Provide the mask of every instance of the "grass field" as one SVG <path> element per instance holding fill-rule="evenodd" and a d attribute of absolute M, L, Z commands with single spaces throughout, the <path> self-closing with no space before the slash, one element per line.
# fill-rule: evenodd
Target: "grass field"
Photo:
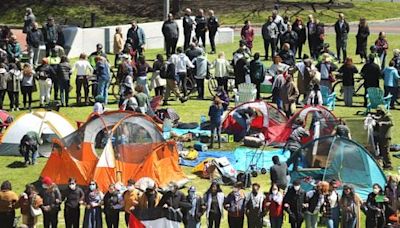
<path fill-rule="evenodd" d="M 24 160 L 20 157 L 2 156 L 0 159 L 0 172 L 1 174 L 0 181 L 9 180 L 13 183 L 14 190 L 18 193 L 22 192 L 26 183 L 33 182 L 37 180 L 47 159 L 41 158 L 36 166 L 31 166 L 28 168 L 12 168 L 15 162 Z M 188 122 L 199 121 L 201 115 L 207 114 L 210 101 L 203 101 L 191 100 L 182 105 L 178 102 L 171 102 L 171 106 L 180 114 L 182 121 Z M 356 112 L 365 109 L 361 105 L 361 98 L 356 99 L 355 107 L 350 108 L 344 107 L 342 102 L 338 102 L 334 113 L 339 117 L 349 120 L 352 132 L 356 135 L 362 135 L 362 116 L 355 115 Z M 70 120 L 74 125 L 76 121 L 84 121 L 91 111 L 93 107 L 72 107 L 70 108 L 61 108 L 60 112 Z M 192 181 L 187 185 L 193 185 L 197 187 L 199 193 L 204 193 L 209 185 L 208 181 L 197 178 L 191 174 L 191 168 L 183 167 L 185 172 Z M 219 51 L 224 51 L 229 56 L 238 47 L 236 42 L 233 44 L 221 45 L 217 47 Z M 390 49 L 400 47 L 400 35 L 388 35 Z M 262 184 L 262 190 L 267 191 L 269 187 L 269 176 L 262 175 L 253 180 Z M 355 39 L 354 34 L 350 34 L 348 52 L 350 56 L 354 56 L 355 50 Z M 393 133 L 393 143 L 400 143 L 400 129 L 395 127 Z M 256 37 L 254 51 L 261 51 L 263 50 L 261 37 Z M 159 53 L 163 50 L 148 50 L 145 52 L 147 59 L 153 59 L 157 53 Z M 391 111 L 397 125 L 399 124 L 400 116 L 399 109 Z M 329 34 L 327 39 L 334 47 L 334 35 Z M 232 145 L 224 145 L 225 150 L 230 150 L 239 144 Z M 400 160 L 393 158 L 394 167 L 400 166 Z M 71 93 L 71 104 L 75 103 L 74 97 L 76 92 L 73 90 Z M 60 223 L 60 227 L 63 227 L 63 214 L 59 213 Z M 34 106 L 38 106 L 38 93 L 35 93 L 35 101 Z M 106 107 L 109 109 L 117 109 L 116 104 L 112 104 Z M 370 44 L 377 37 L 377 33 L 371 35 Z M 221 227 L 227 227 L 227 219 L 225 218 Z M 223 187 L 224 192 L 227 194 L 230 188 L 228 187 Z M 11 113 L 16 116 L 21 114 L 25 111 Z M 215 59 L 216 55 L 210 55 L 209 60 Z M 354 61 L 359 62 L 358 57 L 354 57 Z M 8 107 L 8 97 L 6 100 L 6 107 Z M 270 67 L 270 61 L 265 64 Z M 204 219 L 202 228 L 206 224 Z M 74 86 L 74 79 L 72 79 L 72 85 Z M 289 227 L 287 222 L 284 227 Z M 211 98 L 208 94 L 207 98 Z M 361 67 L 361 65 L 356 66 Z"/>

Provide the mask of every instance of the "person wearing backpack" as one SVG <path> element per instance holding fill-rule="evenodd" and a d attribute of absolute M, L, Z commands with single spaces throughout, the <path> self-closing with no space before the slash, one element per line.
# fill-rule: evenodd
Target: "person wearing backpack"
<path fill-rule="evenodd" d="M 182 103 L 186 102 L 188 99 L 180 93 L 178 85 L 176 70 L 175 64 L 172 62 L 168 62 L 163 66 L 161 68 L 160 73 L 160 77 L 166 79 L 166 90 L 164 98 L 163 106 L 168 105 L 168 99 L 170 95 L 171 91 L 178 97 L 181 102 Z"/>
<path fill-rule="evenodd" d="M 260 87 L 265 78 L 265 68 L 264 64 L 260 61 L 260 52 L 259 54 L 258 52 L 254 54 L 254 58 L 250 63 L 250 73 L 251 83 L 255 84 L 256 85 L 257 93 L 257 97 L 256 95 L 257 100 L 261 98 L 260 94 L 261 90 Z"/>

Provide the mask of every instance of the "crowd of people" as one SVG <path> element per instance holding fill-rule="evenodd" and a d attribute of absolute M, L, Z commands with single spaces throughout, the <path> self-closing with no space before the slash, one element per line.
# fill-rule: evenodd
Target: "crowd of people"
<path fill-rule="evenodd" d="M 125 213 L 125 222 L 128 226 L 131 215 L 140 216 L 140 211 L 154 208 L 173 209 L 182 216 L 183 224 L 188 228 L 199 228 L 202 224 L 202 217 L 205 216 L 209 228 L 220 228 L 221 220 L 226 218 L 230 228 L 262 228 L 268 219 L 272 228 L 279 228 L 283 226 L 285 213 L 292 227 L 301 228 L 304 221 L 307 228 L 316 228 L 318 224 L 331 228 L 338 227 L 354 228 L 364 226 L 360 223 L 361 211 L 366 214 L 366 227 L 386 227 L 387 224 L 397 222 L 393 217 L 398 207 L 399 181 L 394 177 L 390 177 L 387 186 L 374 185 L 365 202 L 360 198 L 351 185 L 342 185 L 343 191 L 339 193 L 337 189 L 341 183 L 336 180 L 317 182 L 312 190 L 306 191 L 302 189 L 300 180 L 296 180 L 289 186 L 287 182 L 287 165 L 280 162 L 277 156 L 273 158 L 274 165 L 271 169 L 271 186 L 268 191 L 262 192 L 259 183 L 253 183 L 248 192 L 241 181 L 234 184 L 231 191 L 226 196 L 217 182 L 212 182 L 207 191 L 203 194 L 193 186 L 189 187 L 186 194 L 181 191 L 176 183 L 168 183 L 169 190 L 161 194 L 155 184 L 150 182 L 145 189 L 136 188 L 135 181 L 129 180 L 126 184 L 120 183 L 111 184 L 105 194 L 100 191 L 95 181 L 91 181 L 88 186 L 78 186 L 74 178 L 70 178 L 67 188 L 61 189 L 48 177 L 42 178 L 38 187 L 32 184 L 27 184 L 24 192 L 19 195 L 12 191 L 12 184 L 8 181 L 4 181 L 0 187 L 0 218 L 3 227 L 14 227 L 16 210 L 20 208 L 22 217 L 22 223 L 27 227 L 35 227 L 42 216 L 44 227 L 58 227 L 59 213 L 63 207 L 65 227 L 80 227 L 81 207 L 85 208 L 83 218 L 83 227 L 90 228 L 102 227 L 104 214 L 107 227 L 112 228 L 119 227 L 120 213 Z M 247 226 L 244 226 L 244 217 L 247 217 Z"/>

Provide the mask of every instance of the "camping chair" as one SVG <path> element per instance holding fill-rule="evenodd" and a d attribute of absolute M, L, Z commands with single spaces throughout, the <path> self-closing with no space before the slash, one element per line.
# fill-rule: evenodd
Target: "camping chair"
<path fill-rule="evenodd" d="M 235 104 L 236 106 L 242 103 L 253 101 L 256 99 L 257 90 L 255 85 L 251 83 L 243 83 L 238 85 L 238 89 L 234 91 L 235 93 Z"/>
<path fill-rule="evenodd" d="M 322 95 L 323 103 L 324 107 L 325 106 L 331 111 L 335 109 L 336 97 L 336 93 L 334 92 L 330 93 L 330 89 L 328 87 L 324 86 L 320 86 L 320 91 Z"/>
<path fill-rule="evenodd" d="M 388 110 L 389 112 L 390 106 L 390 102 L 393 95 L 390 94 L 385 97 L 384 96 L 384 91 L 377 87 L 371 87 L 367 89 L 367 95 L 366 95 L 368 102 L 366 112 L 365 114 L 371 112 L 372 109 L 376 109 L 379 105 L 384 105 L 387 111 Z"/>

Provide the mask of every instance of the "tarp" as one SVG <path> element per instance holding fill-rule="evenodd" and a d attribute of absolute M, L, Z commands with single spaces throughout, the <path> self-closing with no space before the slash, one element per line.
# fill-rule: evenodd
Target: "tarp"
<path fill-rule="evenodd" d="M 290 156 L 290 152 L 287 151 L 283 153 L 281 149 L 277 150 L 270 151 L 264 150 L 257 150 L 253 148 L 239 147 L 234 152 L 220 151 L 215 151 L 199 152 L 199 157 L 195 160 L 189 160 L 181 159 L 180 164 L 184 166 L 194 167 L 196 166 L 208 158 L 215 158 L 226 157 L 236 170 L 241 171 L 247 171 L 249 165 L 254 163 L 258 169 L 264 168 L 268 170 L 273 165 L 272 161 L 272 157 L 276 155 L 279 157 L 281 162 L 285 162 Z M 259 154 L 259 159 L 256 159 Z M 255 157 L 255 159 L 252 158 Z"/>
<path fill-rule="evenodd" d="M 186 129 L 172 128 L 172 132 L 179 136 L 184 135 L 190 133 L 201 135 L 209 136 L 211 135 L 211 131 L 209 130 L 201 130 L 200 127 L 198 127 L 194 129 Z"/>
<path fill-rule="evenodd" d="M 61 138 L 65 137 L 75 131 L 75 127 L 71 123 L 58 113 L 50 111 L 39 110 L 31 113 L 27 113 L 23 114 L 16 119 L 12 124 L 8 126 L 2 137 L 0 147 L 0 155 L 19 155 L 19 147 L 20 141 L 25 134 L 30 131 L 37 132 L 43 140 L 45 145 L 39 147 L 39 153 L 43 155 L 51 153 L 51 147 L 49 146 L 53 138 Z"/>

